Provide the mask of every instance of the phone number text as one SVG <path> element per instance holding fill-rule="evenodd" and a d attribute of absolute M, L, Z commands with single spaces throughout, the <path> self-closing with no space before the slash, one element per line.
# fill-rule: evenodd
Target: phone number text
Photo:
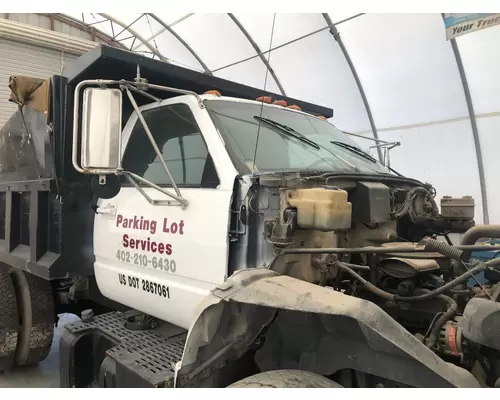
<path fill-rule="evenodd" d="M 143 267 L 151 267 L 154 269 L 163 271 L 171 273 L 176 273 L 176 263 L 174 260 L 162 257 L 149 257 L 145 254 L 135 253 L 122 250 L 118 250 L 116 256 L 119 261 L 136 265 Z"/>

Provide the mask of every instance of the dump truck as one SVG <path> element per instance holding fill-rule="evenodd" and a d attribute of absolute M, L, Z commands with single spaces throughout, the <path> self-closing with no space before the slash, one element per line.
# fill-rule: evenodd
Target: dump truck
<path fill-rule="evenodd" d="M 367 152 L 332 123 L 333 110 L 101 44 L 71 63 L 62 74 L 40 79 L 12 74 L 9 84 L 17 109 L 0 132 L 0 372 L 39 363 L 49 355 L 60 314 L 75 314 L 80 318 L 60 328 L 60 387 L 142 387 L 165 388 L 208 387 L 498 387 L 500 374 L 499 259 L 476 260 L 470 254 L 500 249 L 498 245 L 476 244 L 480 238 L 500 238 L 500 225 L 475 225 L 473 197 L 442 198 L 439 205 L 433 185 L 402 175 Z M 450 239 L 452 232 L 462 236 L 456 244 Z M 481 283 L 467 283 L 482 273 Z"/>

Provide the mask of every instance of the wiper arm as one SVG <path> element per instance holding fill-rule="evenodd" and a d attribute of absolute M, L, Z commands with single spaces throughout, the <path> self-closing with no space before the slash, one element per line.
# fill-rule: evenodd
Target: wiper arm
<path fill-rule="evenodd" d="M 253 116 L 257 120 L 263 122 L 277 129 L 288 136 L 299 140 L 311 146 L 320 151 L 320 146 L 316 143 L 300 133 L 296 131 L 292 128 L 288 126 L 266 118 L 258 116 Z"/>
<path fill-rule="evenodd" d="M 377 163 L 377 160 L 373 157 L 362 150 L 356 147 L 343 142 L 337 141 L 331 141 L 331 143 L 344 148 L 368 160 L 374 163 Z"/>

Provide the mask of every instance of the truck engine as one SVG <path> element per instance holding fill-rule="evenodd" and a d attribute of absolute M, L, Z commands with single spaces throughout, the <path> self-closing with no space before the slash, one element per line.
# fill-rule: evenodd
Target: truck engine
<path fill-rule="evenodd" d="M 240 197 L 233 205 L 231 264 L 244 267 L 262 266 L 283 274 L 375 303 L 430 349 L 446 361 L 467 369 L 489 386 L 498 386 L 500 373 L 500 343 L 495 334 L 500 328 L 500 305 L 497 301 L 500 293 L 498 260 L 483 263 L 470 259 L 471 251 L 487 247 L 475 244 L 479 238 L 495 237 L 500 234 L 499 226 L 474 226 L 474 200 L 468 196 L 461 198 L 443 197 L 440 209 L 435 198 L 436 193 L 433 186 L 398 176 L 384 178 L 343 176 L 339 175 L 285 174 L 265 174 L 240 185 Z M 465 233 L 459 246 L 452 246 L 449 233 Z M 483 271 L 487 283 L 480 283 L 474 276 Z M 470 278 L 475 284 L 468 285 Z"/>

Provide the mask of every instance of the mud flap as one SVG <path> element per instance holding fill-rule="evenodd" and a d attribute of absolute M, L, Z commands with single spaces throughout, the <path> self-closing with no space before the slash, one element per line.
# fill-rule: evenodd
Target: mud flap
<path fill-rule="evenodd" d="M 254 343 L 264 329 L 268 329 L 264 346 L 257 352 L 256 360 L 262 370 L 281 368 L 305 369 L 319 374 L 328 375 L 346 367 L 369 373 L 413 387 L 481 387 L 476 379 L 466 370 L 445 362 L 436 355 L 374 303 L 286 276 L 280 276 L 266 269 L 241 270 L 214 290 L 200 307 L 198 315 L 189 332 L 182 360 L 177 373 L 177 386 L 184 386 L 209 366 L 221 365 L 226 360 L 237 359 Z M 286 354 L 294 354 L 293 358 L 287 358 Z"/>

